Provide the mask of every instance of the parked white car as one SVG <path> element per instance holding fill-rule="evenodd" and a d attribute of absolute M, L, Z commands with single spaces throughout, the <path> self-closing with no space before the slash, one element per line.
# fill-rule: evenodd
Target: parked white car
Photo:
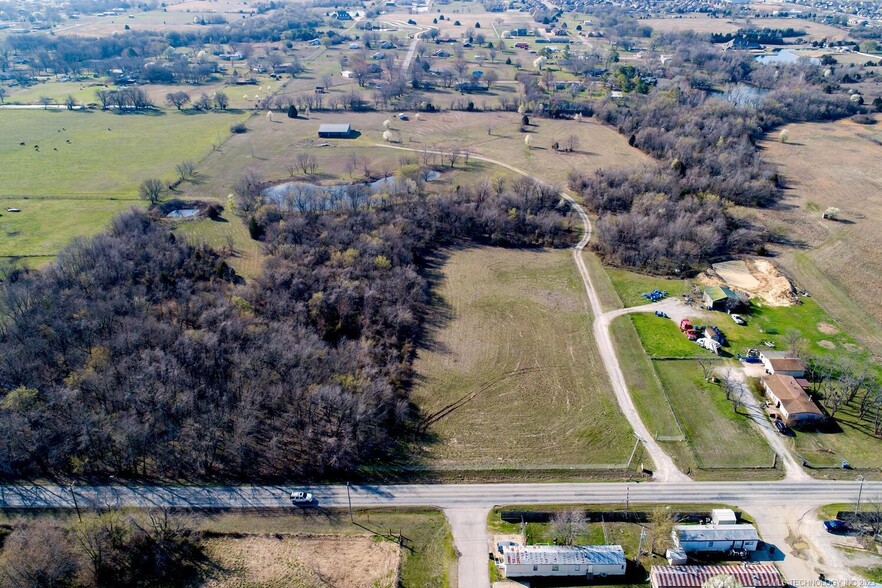
<path fill-rule="evenodd" d="M 305 504 L 313 502 L 313 496 L 311 493 L 302 491 L 291 491 L 290 498 L 293 504 Z"/>
<path fill-rule="evenodd" d="M 743 317 L 741 315 L 737 314 L 732 314 L 731 317 L 733 321 L 737 324 L 742 326 L 747 324 Z"/>

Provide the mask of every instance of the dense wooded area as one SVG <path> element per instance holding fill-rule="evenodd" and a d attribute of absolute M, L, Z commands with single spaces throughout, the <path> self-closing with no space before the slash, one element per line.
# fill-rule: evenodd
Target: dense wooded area
<path fill-rule="evenodd" d="M 66 525 L 47 516 L 28 520 L 19 520 L 13 525 L 0 527 L 0 555 L 0 588 L 83 588 L 121 586 L 139 588 L 188 585 L 205 564 L 200 534 L 188 528 L 184 519 L 165 510 L 129 513 L 116 509 L 108 509 L 100 513 L 89 513 L 82 520 Z"/>
<path fill-rule="evenodd" d="M 626 105 L 610 100 L 598 107 L 596 116 L 629 137 L 629 143 L 655 157 L 659 163 L 640 170 L 602 171 L 592 174 L 571 173 L 570 187 L 583 196 L 587 205 L 600 216 L 593 245 L 607 263 L 658 272 L 686 273 L 721 255 L 756 251 L 765 240 L 765 230 L 727 213 L 727 206 L 769 206 L 781 197 L 783 187 L 775 168 L 766 162 L 755 144 L 769 131 L 786 122 L 833 120 L 853 115 L 861 106 L 840 89 L 841 74 L 824 75 L 816 65 L 765 66 L 756 63 L 751 55 L 737 52 L 725 53 L 690 34 L 668 36 L 665 41 L 677 51 L 665 71 L 673 83 L 655 89 L 648 95 L 631 94 Z"/>
<path fill-rule="evenodd" d="M 8 271 L 0 293 L 0 472 L 10 477 L 58 474 L 201 478 L 217 476 L 266 479 L 333 475 L 392 454 L 410 435 L 409 423 L 417 416 L 407 397 L 412 359 L 426 332 L 431 286 L 422 270 L 441 246 L 469 240 L 514 246 L 571 244 L 564 220 L 565 208 L 556 189 L 520 179 L 507 187 L 502 181 L 436 196 L 341 201 L 341 208 L 289 213 L 274 206 L 263 206 L 255 219 L 270 255 L 264 274 L 249 285 L 237 285 L 230 269 L 214 251 L 177 239 L 166 225 L 134 210 L 116 219 L 106 234 L 70 245 L 45 272 Z"/>

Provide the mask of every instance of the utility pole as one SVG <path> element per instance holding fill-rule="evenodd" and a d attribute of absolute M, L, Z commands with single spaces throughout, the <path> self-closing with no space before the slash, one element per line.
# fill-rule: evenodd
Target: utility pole
<path fill-rule="evenodd" d="M 348 502 L 349 511 L 350 519 L 351 523 L 354 524 L 354 520 L 352 508 L 350 489 L 350 482 L 347 481 L 346 485 Z"/>
<path fill-rule="evenodd" d="M 626 484 L 626 499 L 625 503 L 626 511 L 626 519 L 630 519 L 629 504 L 630 498 L 630 486 Z"/>
<path fill-rule="evenodd" d="M 79 522 L 82 522 L 80 510 L 78 506 L 77 499 L 74 490 L 74 483 L 75 482 L 71 481 L 68 486 L 71 494 Z"/>
<path fill-rule="evenodd" d="M 862 474 L 859 478 L 860 483 L 859 490 L 856 507 L 856 513 L 860 513 L 861 500 L 862 496 L 862 490 L 865 478 Z"/>
<path fill-rule="evenodd" d="M 638 546 L 635 563 L 639 566 L 640 559 L 642 551 L 642 545 L 644 540 L 646 536 L 646 528 L 643 526 L 641 526 L 641 533 L 639 541 Z"/>

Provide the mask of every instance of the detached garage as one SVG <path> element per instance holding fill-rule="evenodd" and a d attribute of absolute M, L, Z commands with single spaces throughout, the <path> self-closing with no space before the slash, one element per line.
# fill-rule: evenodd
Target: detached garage
<path fill-rule="evenodd" d="M 322 138 L 349 138 L 352 131 L 351 124 L 320 124 L 318 131 L 318 136 Z"/>
<path fill-rule="evenodd" d="M 549 577 L 554 576 L 583 577 L 589 579 L 608 576 L 621 576 L 625 574 L 626 562 L 623 547 L 616 545 L 564 546 L 560 545 L 539 545 L 521 546 L 503 547 L 503 571 L 508 578 L 525 577 Z"/>

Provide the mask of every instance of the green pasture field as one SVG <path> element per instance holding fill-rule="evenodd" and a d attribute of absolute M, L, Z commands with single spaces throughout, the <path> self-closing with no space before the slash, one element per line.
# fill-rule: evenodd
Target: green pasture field
<path fill-rule="evenodd" d="M 0 197 L 0 258 L 21 257 L 24 262 L 32 258 L 40 265 L 75 238 L 95 235 L 116 215 L 132 207 L 144 207 L 139 200 L 81 199 L 55 198 L 51 199 L 11 199 Z M 21 212 L 9 213 L 7 208 L 19 208 Z"/>
<path fill-rule="evenodd" d="M 175 165 L 187 159 L 199 161 L 212 151 L 212 146 L 228 136 L 230 125 L 244 120 L 242 113 L 211 113 L 189 115 L 163 110 L 142 114 L 119 114 L 97 111 L 0 110 L 0 126 L 4 131 L 0 137 L 0 166 L 4 171 L 3 181 L 0 185 L 0 196 L 92 198 L 99 197 L 136 197 L 139 184 L 145 179 L 153 177 L 171 181 L 176 177 Z"/>

